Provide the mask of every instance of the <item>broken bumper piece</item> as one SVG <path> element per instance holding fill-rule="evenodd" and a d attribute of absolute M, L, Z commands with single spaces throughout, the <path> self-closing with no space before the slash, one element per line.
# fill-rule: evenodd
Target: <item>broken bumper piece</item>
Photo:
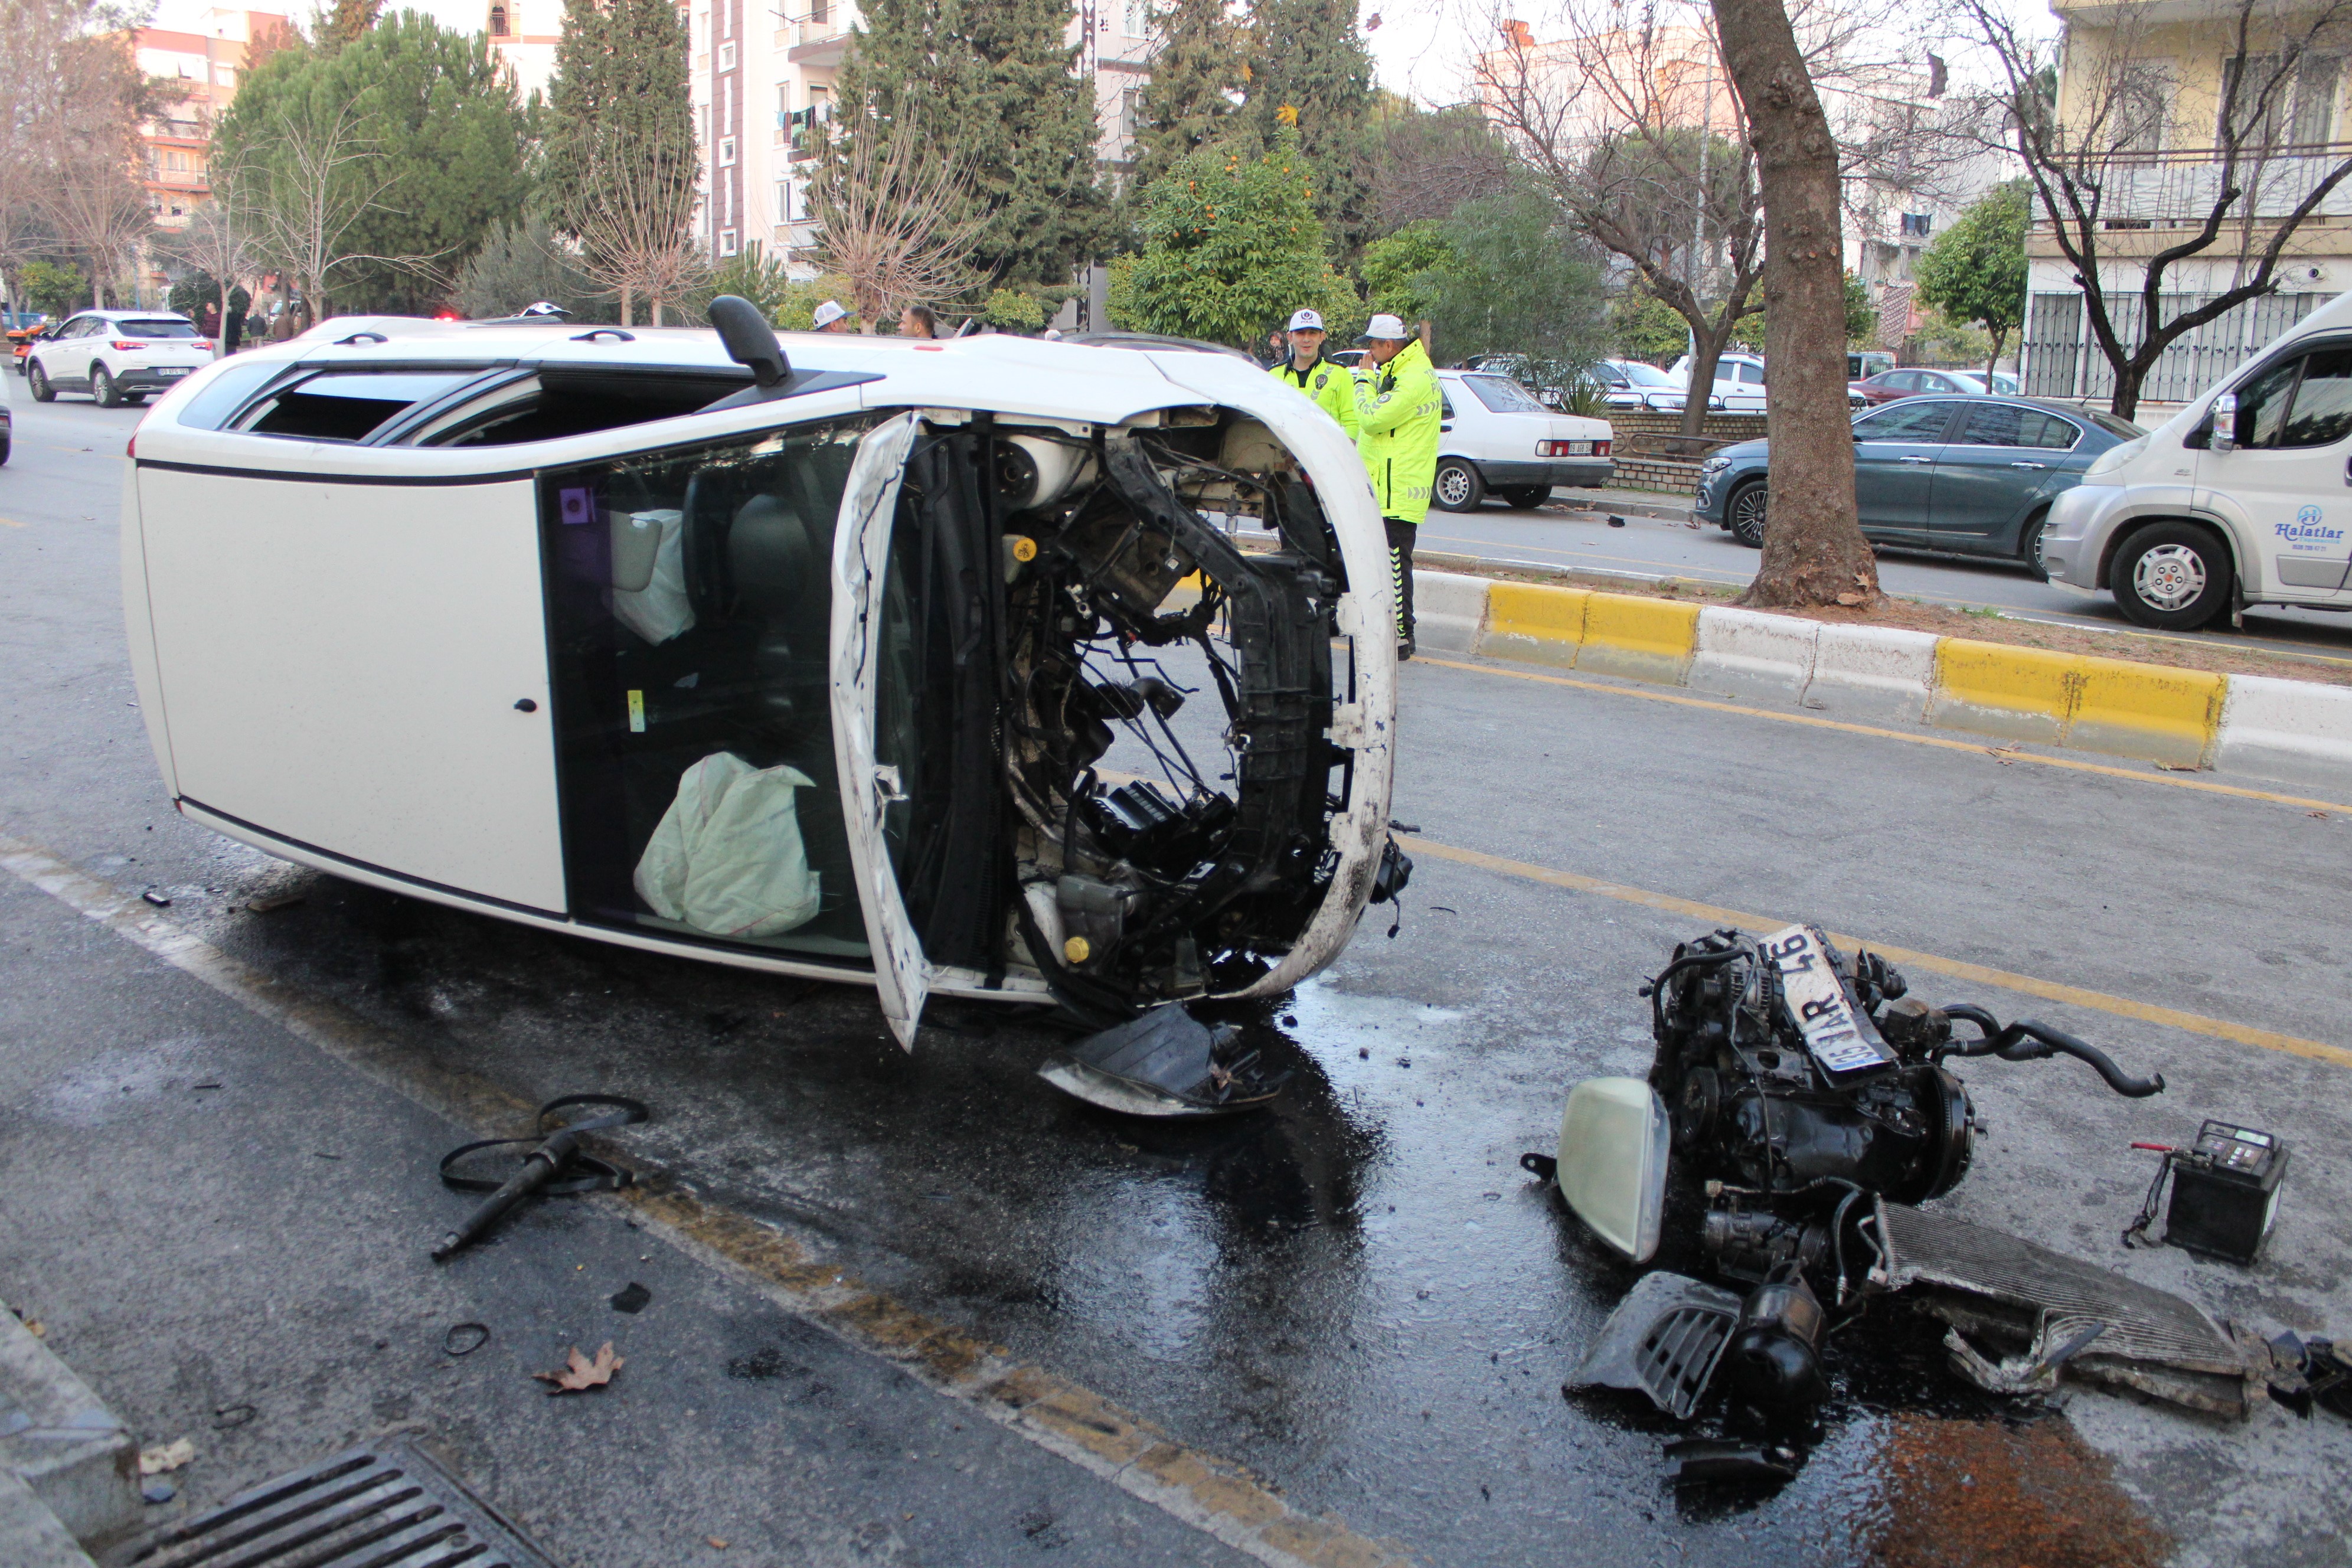
<path fill-rule="evenodd" d="M 1192 1016 L 1181 1005 L 1170 1003 L 1087 1038 L 1040 1069 L 1040 1077 L 1079 1100 L 1121 1114 L 1162 1118 L 1208 1116 L 1245 1110 L 1271 1100 L 1289 1076 L 1265 1072 L 1258 1051 L 1240 1048 L 1240 1030 L 1228 1024 L 1212 1028 Z"/>
<path fill-rule="evenodd" d="M 1605 1386 L 1644 1393 L 1663 1413 L 1683 1421 L 1694 1414 L 1736 1329 L 1743 1302 L 1739 1295 L 1667 1270 L 1644 1275 L 1611 1315 L 1569 1386 Z"/>

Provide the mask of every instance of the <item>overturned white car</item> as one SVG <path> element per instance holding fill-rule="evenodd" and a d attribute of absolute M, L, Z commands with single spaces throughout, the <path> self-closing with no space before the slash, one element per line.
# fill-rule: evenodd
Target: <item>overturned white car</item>
<path fill-rule="evenodd" d="M 1404 868 L 1388 841 L 1395 672 L 1391 591 L 1381 521 L 1354 447 L 1312 404 L 1239 358 L 1171 342 L 776 338 L 749 308 L 719 304 L 720 332 L 345 319 L 205 369 L 158 403 L 134 434 L 122 521 L 128 639 L 152 742 L 178 809 L 230 837 L 358 881 L 551 929 L 758 969 L 875 984 L 898 1038 L 911 1045 L 927 994 L 1059 1003 L 1104 1024 L 1169 999 L 1278 994 L 1328 963 Z M 1282 547 L 1243 553 L 1229 520 L 1262 518 Z M 1150 763 L 1115 770 L 1115 744 Z"/>

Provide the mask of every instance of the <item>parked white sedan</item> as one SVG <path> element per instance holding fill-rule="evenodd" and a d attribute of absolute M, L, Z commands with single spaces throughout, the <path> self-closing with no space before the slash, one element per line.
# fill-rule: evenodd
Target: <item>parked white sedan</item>
<path fill-rule="evenodd" d="M 1474 510 L 1493 495 L 1522 510 L 1540 504 L 1556 486 L 1605 487 L 1613 474 L 1612 427 L 1606 420 L 1560 414 L 1547 408 L 1521 384 L 1500 374 L 1442 370 L 1437 373 L 1444 399 L 1440 455 L 1433 483 L 1433 503 L 1454 512 Z"/>

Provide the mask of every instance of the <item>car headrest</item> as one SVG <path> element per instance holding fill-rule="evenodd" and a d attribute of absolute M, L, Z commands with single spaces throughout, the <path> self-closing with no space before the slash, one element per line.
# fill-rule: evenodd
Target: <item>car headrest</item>
<path fill-rule="evenodd" d="M 819 563 L 800 510 L 772 495 L 759 495 L 746 501 L 737 511 L 728 534 L 727 545 L 733 588 L 739 604 L 755 613 L 776 613 L 791 609 L 809 588 Z"/>

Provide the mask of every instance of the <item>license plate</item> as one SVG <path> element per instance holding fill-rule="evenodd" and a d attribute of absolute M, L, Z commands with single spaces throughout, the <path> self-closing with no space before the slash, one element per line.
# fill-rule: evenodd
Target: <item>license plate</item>
<path fill-rule="evenodd" d="M 1762 939 L 1761 950 L 1779 973 L 1784 1000 L 1811 1054 L 1831 1072 L 1852 1072 L 1888 1065 L 1894 1058 L 1882 1044 L 1864 1035 L 1843 984 L 1832 967 L 1821 937 L 1810 926 L 1795 925 Z"/>
<path fill-rule="evenodd" d="M 1590 456 L 1592 452 L 1592 442 L 1589 440 L 1577 441 L 1572 440 L 1558 444 L 1558 448 L 1562 454 L 1570 456 Z"/>
<path fill-rule="evenodd" d="M 191 367 L 159 367 L 157 374 L 165 378 L 184 376 L 191 373 Z"/>

